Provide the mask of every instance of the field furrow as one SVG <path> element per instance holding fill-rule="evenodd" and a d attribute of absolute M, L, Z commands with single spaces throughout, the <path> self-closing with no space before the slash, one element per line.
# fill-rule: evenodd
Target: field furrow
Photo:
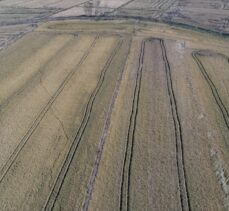
<path fill-rule="evenodd" d="M 143 68 L 142 84 L 139 101 L 138 116 L 137 115 L 135 142 L 133 158 L 133 162 L 130 195 L 130 210 L 134 209 L 139 210 L 141 209 L 146 210 L 150 209 L 155 210 L 181 210 L 181 204 L 179 196 L 179 187 L 176 164 L 177 162 L 176 152 L 175 125 L 173 125 L 173 118 L 170 106 L 170 101 L 167 88 L 167 83 L 165 67 L 162 57 L 162 52 L 160 39 L 146 39 L 145 56 Z M 160 114 L 168 114 L 162 116 Z M 162 124 L 166 121 L 166 125 Z M 162 199 L 163 203 L 159 203 Z"/>
<path fill-rule="evenodd" d="M 10 105 L 14 106 L 16 101 L 21 107 L 30 108 L 31 112 L 29 114 L 28 109 L 24 111 L 30 120 L 22 122 L 25 113 L 22 112 L 18 117 L 20 122 L 25 127 L 22 127 L 17 131 L 13 133 L 7 129 L 7 124 L 6 126 L 2 125 L 1 130 L 2 134 L 7 138 L 8 144 L 13 150 L 11 154 L 7 154 L 8 158 L 2 167 L 0 173 L 0 181 L 2 181 L 5 175 L 24 146 L 31 136 L 35 131 L 39 124 L 54 102 L 55 100 L 60 94 L 77 69 L 84 61 L 88 55 L 90 50 L 95 45 L 95 41 L 90 45 L 88 49 L 85 53 L 80 60 L 73 57 L 68 58 L 68 52 L 71 53 L 74 48 L 79 48 L 80 46 L 77 40 L 75 43 L 71 41 L 71 47 L 67 45 L 66 57 L 60 58 L 59 62 L 67 58 L 69 63 L 66 67 L 64 62 L 57 68 L 53 69 L 49 68 L 44 70 L 45 72 L 43 75 L 40 70 L 40 74 L 36 81 L 32 81 L 35 87 L 27 86 L 23 91 L 21 95 L 25 95 L 30 98 L 30 102 L 26 97 L 26 100 L 20 96 L 13 99 L 11 104 L 7 105 L 10 107 Z M 4 109 L 1 115 L 2 119 L 7 118 L 14 118 L 15 114 L 18 110 L 13 107 L 10 109 Z M 46 104 L 43 104 L 43 100 L 39 103 L 37 102 L 35 106 L 32 106 L 32 101 L 34 98 L 34 92 L 38 94 L 43 92 L 45 96 L 44 100 L 48 100 Z M 18 137 L 18 142 L 12 142 L 12 146 L 10 146 L 9 137 L 14 135 L 12 138 Z M 90 44 L 90 38 L 82 39 Z M 8 119 L 7 123 L 13 125 L 19 122 L 14 122 L 10 123 Z M 63 70 L 70 70 L 70 72 L 66 72 Z M 4 144 L 4 138 L 1 143 Z M 80 53 L 76 56 L 81 56 Z M 37 112 L 37 115 L 34 115 L 34 113 Z M 86 47 L 84 44 L 82 47 Z M 50 82 L 52 83 L 50 87 Z M 29 92 L 27 91 L 29 88 Z"/>
<path fill-rule="evenodd" d="M 70 146 L 73 135 L 80 122 L 86 104 L 86 100 L 96 83 L 103 65 L 107 59 L 107 55 L 113 47 L 116 38 L 113 37 L 109 38 L 100 38 L 88 55 L 86 60 L 82 64 L 68 82 L 39 123 L 35 130 L 29 138 L 27 142 L 23 147 L 1 182 L 0 186 L 5 186 L 10 179 L 11 183 L 1 197 L 5 202 L 1 203 L 4 207 L 13 208 L 20 204 L 21 209 L 29 209 L 30 206 L 34 206 L 38 208 L 42 207 L 46 199 L 48 192 L 53 185 L 55 176 L 58 172 Z M 37 204 L 29 204 L 30 199 L 36 197 Z M 85 80 L 89 79 L 90 77 L 92 82 L 85 87 Z M 23 190 L 16 187 L 22 183 L 26 186 Z M 18 189 L 19 192 L 14 194 L 9 194 L 14 188 Z M 93 62 L 100 62 L 96 69 L 93 68 Z M 28 187 L 26 184 L 31 180 L 33 180 L 33 186 Z M 106 47 L 101 47 L 103 43 L 106 43 Z M 46 167 L 39 164 L 43 164 L 46 163 Z M 15 174 L 19 180 L 15 180 Z M 98 55 L 98 49 L 100 49 L 100 53 Z M 79 89 L 79 87 L 84 87 L 84 89 Z M 37 153 L 33 153 L 36 148 Z M 36 176 L 37 180 L 32 179 Z M 10 204 L 6 203 L 11 200 Z M 49 128 L 45 126 L 49 124 Z M 79 79 L 79 73 L 81 76 Z M 40 189 L 39 187 L 45 187 Z"/>
<path fill-rule="evenodd" d="M 126 61 L 124 59 L 123 65 L 117 80 L 114 91 L 112 95 L 111 101 L 107 112 L 103 130 L 99 141 L 96 157 L 95 162 L 93 166 L 92 171 L 87 187 L 87 194 L 84 201 L 83 206 L 83 210 L 85 210 L 85 211 L 89 209 L 89 204 L 92 197 L 94 187 L 97 174 L 98 174 L 99 167 L 102 156 L 103 150 L 107 137 L 110 127 L 111 123 L 111 119 L 112 113 L 118 94 L 120 86 L 125 68 Z M 127 55 L 126 53 L 126 58 L 129 54 L 130 46 L 131 42 L 130 41 L 128 48 L 129 49 Z"/>
<path fill-rule="evenodd" d="M 112 113 L 111 118 L 111 123 L 107 135 L 105 143 L 103 147 L 103 151 L 94 186 L 92 197 L 89 205 L 88 210 L 95 210 L 97 209 L 102 210 L 117 209 L 120 205 L 120 193 L 122 173 L 122 166 L 124 157 L 127 133 L 129 125 L 129 121 L 131 113 L 132 102 L 136 78 L 140 47 L 141 45 L 141 39 L 134 39 L 132 42 L 129 54 L 117 97 Z M 125 95 L 131 96 L 131 98 L 126 98 Z"/>
<path fill-rule="evenodd" d="M 173 119 L 175 131 L 176 143 L 176 150 L 177 164 L 179 183 L 180 193 L 180 197 L 182 210 L 187 211 L 191 210 L 190 199 L 189 192 L 187 184 L 187 175 L 185 167 L 184 155 L 183 136 L 182 132 L 181 121 L 179 116 L 176 97 L 174 91 L 172 78 L 170 66 L 167 56 L 166 52 L 166 48 L 163 40 L 160 40 L 161 48 L 162 50 L 163 60 L 165 64 L 166 76 L 167 80 L 167 84 L 170 101 L 171 108 Z"/>
<path fill-rule="evenodd" d="M 89 100 L 87 103 L 84 115 L 82 121 L 76 134 L 74 138 L 74 140 L 67 155 L 63 165 L 58 175 L 57 179 L 46 204 L 45 206 L 45 210 L 52 210 L 54 206 L 60 190 L 64 182 L 64 180 L 68 171 L 73 158 L 80 143 L 81 139 L 88 124 L 91 114 L 93 106 L 94 103 L 97 95 L 101 88 L 104 81 L 105 75 L 113 59 L 121 45 L 121 41 L 120 41 L 115 48 L 108 59 L 103 69 L 99 78 L 99 80 L 95 88 L 90 96 Z"/>
<path fill-rule="evenodd" d="M 227 104 L 227 107 L 225 105 L 220 95 L 218 90 L 221 90 L 221 84 L 218 84 L 217 82 L 218 88 L 216 87 L 214 82 L 210 76 L 209 76 L 208 72 L 199 57 L 203 57 L 202 56 L 201 52 L 193 52 L 192 55 L 193 58 L 197 64 L 202 74 L 209 86 L 216 102 L 221 112 L 226 125 L 229 130 L 229 113 L 227 108 L 228 106 L 228 100 L 226 100 Z M 227 56 L 226 58 L 224 57 L 226 63 L 225 68 L 225 69 L 229 70 L 228 60 Z M 221 77 L 220 78 L 221 80 L 223 79 L 222 76 L 221 74 L 216 74 Z M 226 73 L 223 77 L 227 77 L 228 73 Z M 210 69 L 216 70 L 216 66 L 214 69 L 214 67 Z M 213 73 L 215 76 L 214 72 Z M 226 97 L 225 99 L 227 99 Z"/>
<path fill-rule="evenodd" d="M 65 173 L 64 177 L 60 178 L 60 190 L 58 195 L 54 195 L 55 203 L 51 203 L 54 205 L 54 210 L 60 210 L 60 202 L 65 201 L 67 206 L 61 208 L 64 210 L 74 209 L 79 209 L 83 208 L 83 204 L 87 193 L 90 178 L 93 168 L 97 153 L 97 149 L 102 131 L 103 131 L 103 127 L 106 117 L 106 112 L 109 107 L 110 100 L 114 91 L 117 78 L 125 63 L 125 56 L 123 57 L 124 53 L 128 48 L 128 42 L 124 42 L 121 46 L 122 41 L 119 42 L 112 52 L 103 71 L 104 71 L 105 75 L 100 79 L 102 80 L 98 90 L 94 90 L 96 95 L 92 96 L 91 102 L 88 107 L 90 116 L 88 116 L 84 125 L 82 125 L 82 131 L 75 136 L 76 144 L 75 148 L 71 156 L 71 164 L 69 168 Z M 76 194 L 78 196 L 76 201 L 75 198 Z M 90 153 L 90 158 L 86 157 Z M 47 209 L 52 209 L 52 207 L 47 207 Z M 114 64 L 118 65 L 115 68 Z M 96 123 L 93 121 L 97 119 Z M 80 188 L 80 192 L 78 191 Z"/>
<path fill-rule="evenodd" d="M 145 45 L 145 41 L 142 41 L 141 50 L 140 54 L 139 59 L 138 69 L 136 77 L 136 82 L 134 90 L 134 94 L 131 112 L 131 116 L 130 116 L 128 132 L 125 149 L 124 161 L 122 175 L 121 187 L 120 198 L 120 205 L 119 209 L 120 211 L 124 210 L 128 210 L 130 209 L 129 205 L 130 201 L 129 197 L 130 189 L 130 179 L 131 175 L 132 159 L 133 155 L 134 139 L 135 133 L 136 123 L 138 108 L 139 97 L 141 85 L 142 72 L 144 55 Z"/>
<path fill-rule="evenodd" d="M 176 97 L 183 137 L 183 146 L 185 166 L 187 177 L 187 184 L 189 192 L 190 206 L 192 210 L 226 210 L 228 199 L 225 197 L 222 182 L 227 176 L 223 174 L 221 179 L 219 175 L 223 171 L 228 172 L 228 136 L 229 134 L 221 112 L 217 105 L 214 97 L 210 88 L 198 66 L 192 56 L 192 49 L 182 45 L 182 43 L 170 40 L 165 43 L 172 73 L 173 86 Z"/>

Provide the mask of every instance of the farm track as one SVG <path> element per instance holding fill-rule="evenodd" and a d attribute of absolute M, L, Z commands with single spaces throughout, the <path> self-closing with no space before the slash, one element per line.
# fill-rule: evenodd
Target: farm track
<path fill-rule="evenodd" d="M 130 190 L 130 184 L 131 172 L 132 162 L 133 150 L 135 135 L 136 122 L 137 118 L 138 108 L 139 99 L 141 86 L 141 82 L 142 74 L 143 64 L 145 45 L 146 40 L 143 40 L 141 46 L 140 56 L 139 57 L 139 61 L 137 73 L 135 86 L 134 91 L 134 95 L 132 105 L 132 109 L 130 117 L 129 124 L 127 139 L 125 149 L 124 161 L 122 173 L 121 187 L 120 194 L 119 209 L 120 211 L 125 210 L 130 210 L 129 202 L 130 200 L 129 196 Z"/>
<path fill-rule="evenodd" d="M 130 51 L 131 41 L 129 41 L 128 50 L 128 52 L 122 66 L 120 73 L 119 73 L 115 88 L 113 92 L 109 107 L 107 113 L 105 121 L 103 130 L 98 146 L 97 154 L 96 157 L 92 172 L 87 187 L 87 194 L 84 201 L 83 206 L 83 211 L 87 211 L 89 206 L 89 205 L 92 195 L 95 182 L 99 167 L 102 155 L 103 149 L 108 132 L 110 125 L 111 121 L 111 117 L 115 102 L 118 95 L 119 89 L 122 79 L 123 75 L 126 65 L 128 56 Z"/>
<path fill-rule="evenodd" d="M 182 211 L 191 211 L 190 198 L 187 183 L 187 175 L 185 167 L 184 154 L 184 148 L 183 143 L 182 130 L 181 123 L 178 111 L 176 99 L 173 87 L 173 83 L 172 78 L 170 65 L 167 56 L 166 52 L 166 48 L 163 40 L 159 39 L 161 47 L 163 60 L 164 61 L 166 74 L 168 92 L 169 96 L 172 114 L 174 125 L 175 130 L 176 146 L 176 156 L 178 173 L 178 177 L 180 193 L 180 198 Z"/>
<path fill-rule="evenodd" d="M 192 51 L 192 56 L 198 67 L 198 68 L 201 72 L 208 85 L 211 90 L 213 96 L 215 100 L 218 107 L 219 107 L 220 111 L 221 112 L 225 123 L 227 128 L 229 129 L 229 113 L 221 98 L 217 89 L 215 85 L 210 77 L 207 72 L 207 71 L 201 61 L 198 57 L 201 53 L 198 51 L 194 51 L 193 53 Z M 220 55 L 227 59 L 228 63 L 229 62 L 229 58 L 224 55 L 220 54 L 218 55 Z"/>
<path fill-rule="evenodd" d="M 23 148 L 26 144 L 29 139 L 35 131 L 41 121 L 44 117 L 45 115 L 51 107 L 54 102 L 56 99 L 60 94 L 64 88 L 65 86 L 72 77 L 77 69 L 81 66 L 88 56 L 90 52 L 90 51 L 95 45 L 99 37 L 97 36 L 94 40 L 90 46 L 86 51 L 84 55 L 83 55 L 76 68 L 73 69 L 66 77 L 57 90 L 52 96 L 48 102 L 44 107 L 36 118 L 27 132 L 21 140 L 8 160 L 1 170 L 0 173 L 0 183 L 2 182 L 5 176 L 16 159 Z"/>
<path fill-rule="evenodd" d="M 114 50 L 109 57 L 103 68 L 98 82 L 94 90 L 90 96 L 85 111 L 81 124 L 77 132 L 64 161 L 59 173 L 54 183 L 54 185 L 52 189 L 44 206 L 43 210 L 53 210 L 56 201 L 69 169 L 74 156 L 78 148 L 87 125 L 89 121 L 93 106 L 94 103 L 97 95 L 101 88 L 105 78 L 106 73 L 112 61 L 119 49 L 123 42 L 123 40 L 119 40 Z"/>

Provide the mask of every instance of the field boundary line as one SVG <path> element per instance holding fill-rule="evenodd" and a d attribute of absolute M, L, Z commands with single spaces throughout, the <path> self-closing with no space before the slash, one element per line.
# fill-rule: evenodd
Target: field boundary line
<path fill-rule="evenodd" d="M 112 51 L 102 70 L 97 84 L 95 88 L 91 94 L 88 101 L 81 124 L 78 130 L 77 131 L 73 141 L 68 152 L 61 168 L 55 181 L 51 191 L 44 206 L 42 210 L 53 210 L 56 201 L 61 189 L 64 182 L 69 169 L 75 154 L 81 141 L 81 139 L 83 135 L 87 125 L 90 119 L 90 116 L 92 111 L 93 105 L 97 95 L 101 88 L 105 78 L 106 73 L 114 57 L 118 51 L 122 43 L 123 42 L 119 40 L 116 46 L 114 51 Z"/>

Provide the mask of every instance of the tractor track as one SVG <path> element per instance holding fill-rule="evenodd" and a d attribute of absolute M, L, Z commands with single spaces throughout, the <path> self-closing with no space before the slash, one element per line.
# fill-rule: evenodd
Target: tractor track
<path fill-rule="evenodd" d="M 127 59 L 130 51 L 131 42 L 132 42 L 130 39 L 128 47 L 128 51 L 126 55 L 126 57 L 121 68 L 121 70 L 118 76 L 114 90 L 111 98 L 109 107 L 107 112 L 103 130 L 98 146 L 97 153 L 94 165 L 92 171 L 91 176 L 88 183 L 87 188 L 87 194 L 84 201 L 82 210 L 85 211 L 87 211 L 89 206 L 90 201 L 92 196 L 94 185 L 98 171 L 101 159 L 104 146 L 106 138 L 107 138 L 109 127 L 110 129 L 111 117 L 112 113 L 116 99 L 118 95 L 119 90 L 123 75 L 127 63 Z"/>
<path fill-rule="evenodd" d="M 52 96 L 48 102 L 44 107 L 36 118 L 27 132 L 21 140 L 17 146 L 14 151 L 11 155 L 8 160 L 0 171 L 0 183 L 2 182 L 5 176 L 16 159 L 23 148 L 26 144 L 29 139 L 35 131 L 41 121 L 44 117 L 45 115 L 51 107 L 54 102 L 56 99 L 60 94 L 66 85 L 72 77 L 77 69 L 81 66 L 88 56 L 90 52 L 91 49 L 95 46 L 96 42 L 99 38 L 99 36 L 97 36 L 92 43 L 83 56 L 77 65 L 66 77 L 57 90 Z"/>
<path fill-rule="evenodd" d="M 131 170 L 132 164 L 133 150 L 135 137 L 135 133 L 136 123 L 138 111 L 139 96 L 140 96 L 141 83 L 143 64 L 144 54 L 145 44 L 146 40 L 143 40 L 141 45 L 141 49 L 139 58 L 138 67 L 135 86 L 134 91 L 134 95 L 132 103 L 132 109 L 130 117 L 127 138 L 125 149 L 124 161 L 123 165 L 122 174 L 121 186 L 119 204 L 119 209 L 120 211 L 125 210 L 130 210 L 129 205 L 130 197 L 129 199 L 130 187 Z"/>
<path fill-rule="evenodd" d="M 161 47 L 163 60 L 165 67 L 166 76 L 168 93 L 169 97 L 172 115 L 175 130 L 176 148 L 176 155 L 178 174 L 179 187 L 180 197 L 181 207 L 182 211 L 191 211 L 190 197 L 189 194 L 187 182 L 187 175 L 185 167 L 184 154 L 183 139 L 181 123 L 178 111 L 176 98 L 175 95 L 173 87 L 173 83 L 172 78 L 170 65 L 167 57 L 166 48 L 164 42 L 164 40 L 160 39 L 155 39 L 160 41 L 160 45 Z"/>
<path fill-rule="evenodd" d="M 53 210 L 56 201 L 61 189 L 74 156 L 78 148 L 87 125 L 89 121 L 93 106 L 94 103 L 97 95 L 101 88 L 107 71 L 112 61 L 119 49 L 122 44 L 123 40 L 119 40 L 116 47 L 115 48 L 112 52 L 104 66 L 101 72 L 99 80 L 94 90 L 90 96 L 87 104 L 81 124 L 78 129 L 68 152 L 62 166 L 54 183 L 54 185 L 52 189 L 42 210 Z"/>
<path fill-rule="evenodd" d="M 198 55 L 201 55 L 201 52 L 199 51 L 194 51 L 193 53 L 192 51 L 192 56 L 197 65 L 203 76 L 210 88 L 213 96 L 215 100 L 217 105 L 219 108 L 227 128 L 228 130 L 229 128 L 229 113 L 221 98 L 217 89 L 211 78 L 208 74 L 207 71 L 204 66 L 200 59 L 199 60 Z M 222 54 L 218 54 L 224 57 L 229 63 L 229 58 L 226 56 Z"/>

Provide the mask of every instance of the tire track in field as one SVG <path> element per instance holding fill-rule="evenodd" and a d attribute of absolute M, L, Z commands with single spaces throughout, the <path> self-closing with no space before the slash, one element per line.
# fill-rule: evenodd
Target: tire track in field
<path fill-rule="evenodd" d="M 45 115 L 48 111 L 56 99 L 60 94 L 66 85 L 72 77 L 77 69 L 81 66 L 88 56 L 90 52 L 90 51 L 95 45 L 99 37 L 97 36 L 94 40 L 81 59 L 77 65 L 66 77 L 57 90 L 52 96 L 48 102 L 41 111 L 35 119 L 28 131 L 26 133 L 21 140 L 11 155 L 8 160 L 0 171 L 0 183 L 2 182 L 5 176 L 16 159 L 23 148 L 26 144 L 29 139 L 32 135 Z"/>
<path fill-rule="evenodd" d="M 201 53 L 200 51 L 194 51 L 193 53 L 192 51 L 192 56 L 198 67 L 203 76 L 207 83 L 210 88 L 210 89 L 218 107 L 219 107 L 220 111 L 221 112 L 225 123 L 227 128 L 229 129 L 229 113 L 221 98 L 217 89 L 211 78 L 208 74 L 203 64 L 199 58 L 198 59 L 198 54 L 200 57 Z M 229 62 L 229 58 L 226 56 L 222 54 L 218 54 L 220 55 L 227 59 L 228 63 Z"/>
<path fill-rule="evenodd" d="M 184 154 L 183 140 L 182 133 L 182 129 L 179 115 L 177 105 L 177 103 L 173 87 L 173 83 L 172 78 L 170 65 L 167 57 L 166 48 L 164 42 L 164 40 L 160 39 L 156 39 L 160 41 L 160 45 L 161 47 L 163 60 L 165 67 L 166 76 L 168 92 L 172 114 L 174 125 L 175 130 L 176 148 L 176 155 L 178 174 L 179 187 L 181 206 L 182 211 L 191 211 L 190 197 L 189 194 L 187 182 L 187 175 L 185 167 Z"/>
<path fill-rule="evenodd" d="M 85 211 L 87 211 L 89 206 L 90 201 L 92 196 L 93 191 L 95 182 L 99 167 L 102 155 L 103 149 L 108 133 L 109 127 L 110 129 L 111 117 L 112 113 L 116 99 L 118 95 L 119 90 L 123 75 L 126 65 L 128 56 L 130 51 L 130 46 L 132 41 L 129 41 L 128 52 L 122 66 L 113 92 L 109 107 L 107 112 L 103 130 L 98 146 L 97 153 L 94 165 L 92 171 L 91 176 L 88 183 L 87 188 L 87 194 L 84 201 L 82 210 Z"/>
<path fill-rule="evenodd" d="M 121 188 L 120 192 L 119 209 L 120 211 L 125 210 L 130 210 L 129 205 L 130 198 L 129 196 L 130 190 L 130 186 L 131 170 L 132 164 L 133 150 L 135 137 L 136 119 L 137 121 L 138 108 L 140 92 L 141 87 L 141 83 L 143 64 L 145 45 L 145 40 L 143 40 L 141 45 L 141 49 L 139 59 L 138 67 L 135 86 L 134 91 L 134 95 L 132 105 L 132 109 L 130 117 L 128 131 L 126 144 L 125 149 L 124 162 L 122 172 Z"/>
<path fill-rule="evenodd" d="M 76 152 L 81 141 L 81 139 L 83 135 L 87 125 L 89 121 L 93 106 L 94 103 L 97 95 L 101 88 L 107 71 L 112 61 L 119 49 L 122 44 L 123 40 L 119 40 L 114 50 L 109 57 L 103 68 L 98 82 L 94 90 L 91 95 L 90 94 L 89 100 L 86 106 L 85 112 L 80 126 L 75 136 L 71 146 L 62 166 L 54 183 L 54 185 L 52 189 L 44 206 L 43 210 L 53 210 L 56 201 L 63 184 L 68 171 L 74 156 Z"/>

